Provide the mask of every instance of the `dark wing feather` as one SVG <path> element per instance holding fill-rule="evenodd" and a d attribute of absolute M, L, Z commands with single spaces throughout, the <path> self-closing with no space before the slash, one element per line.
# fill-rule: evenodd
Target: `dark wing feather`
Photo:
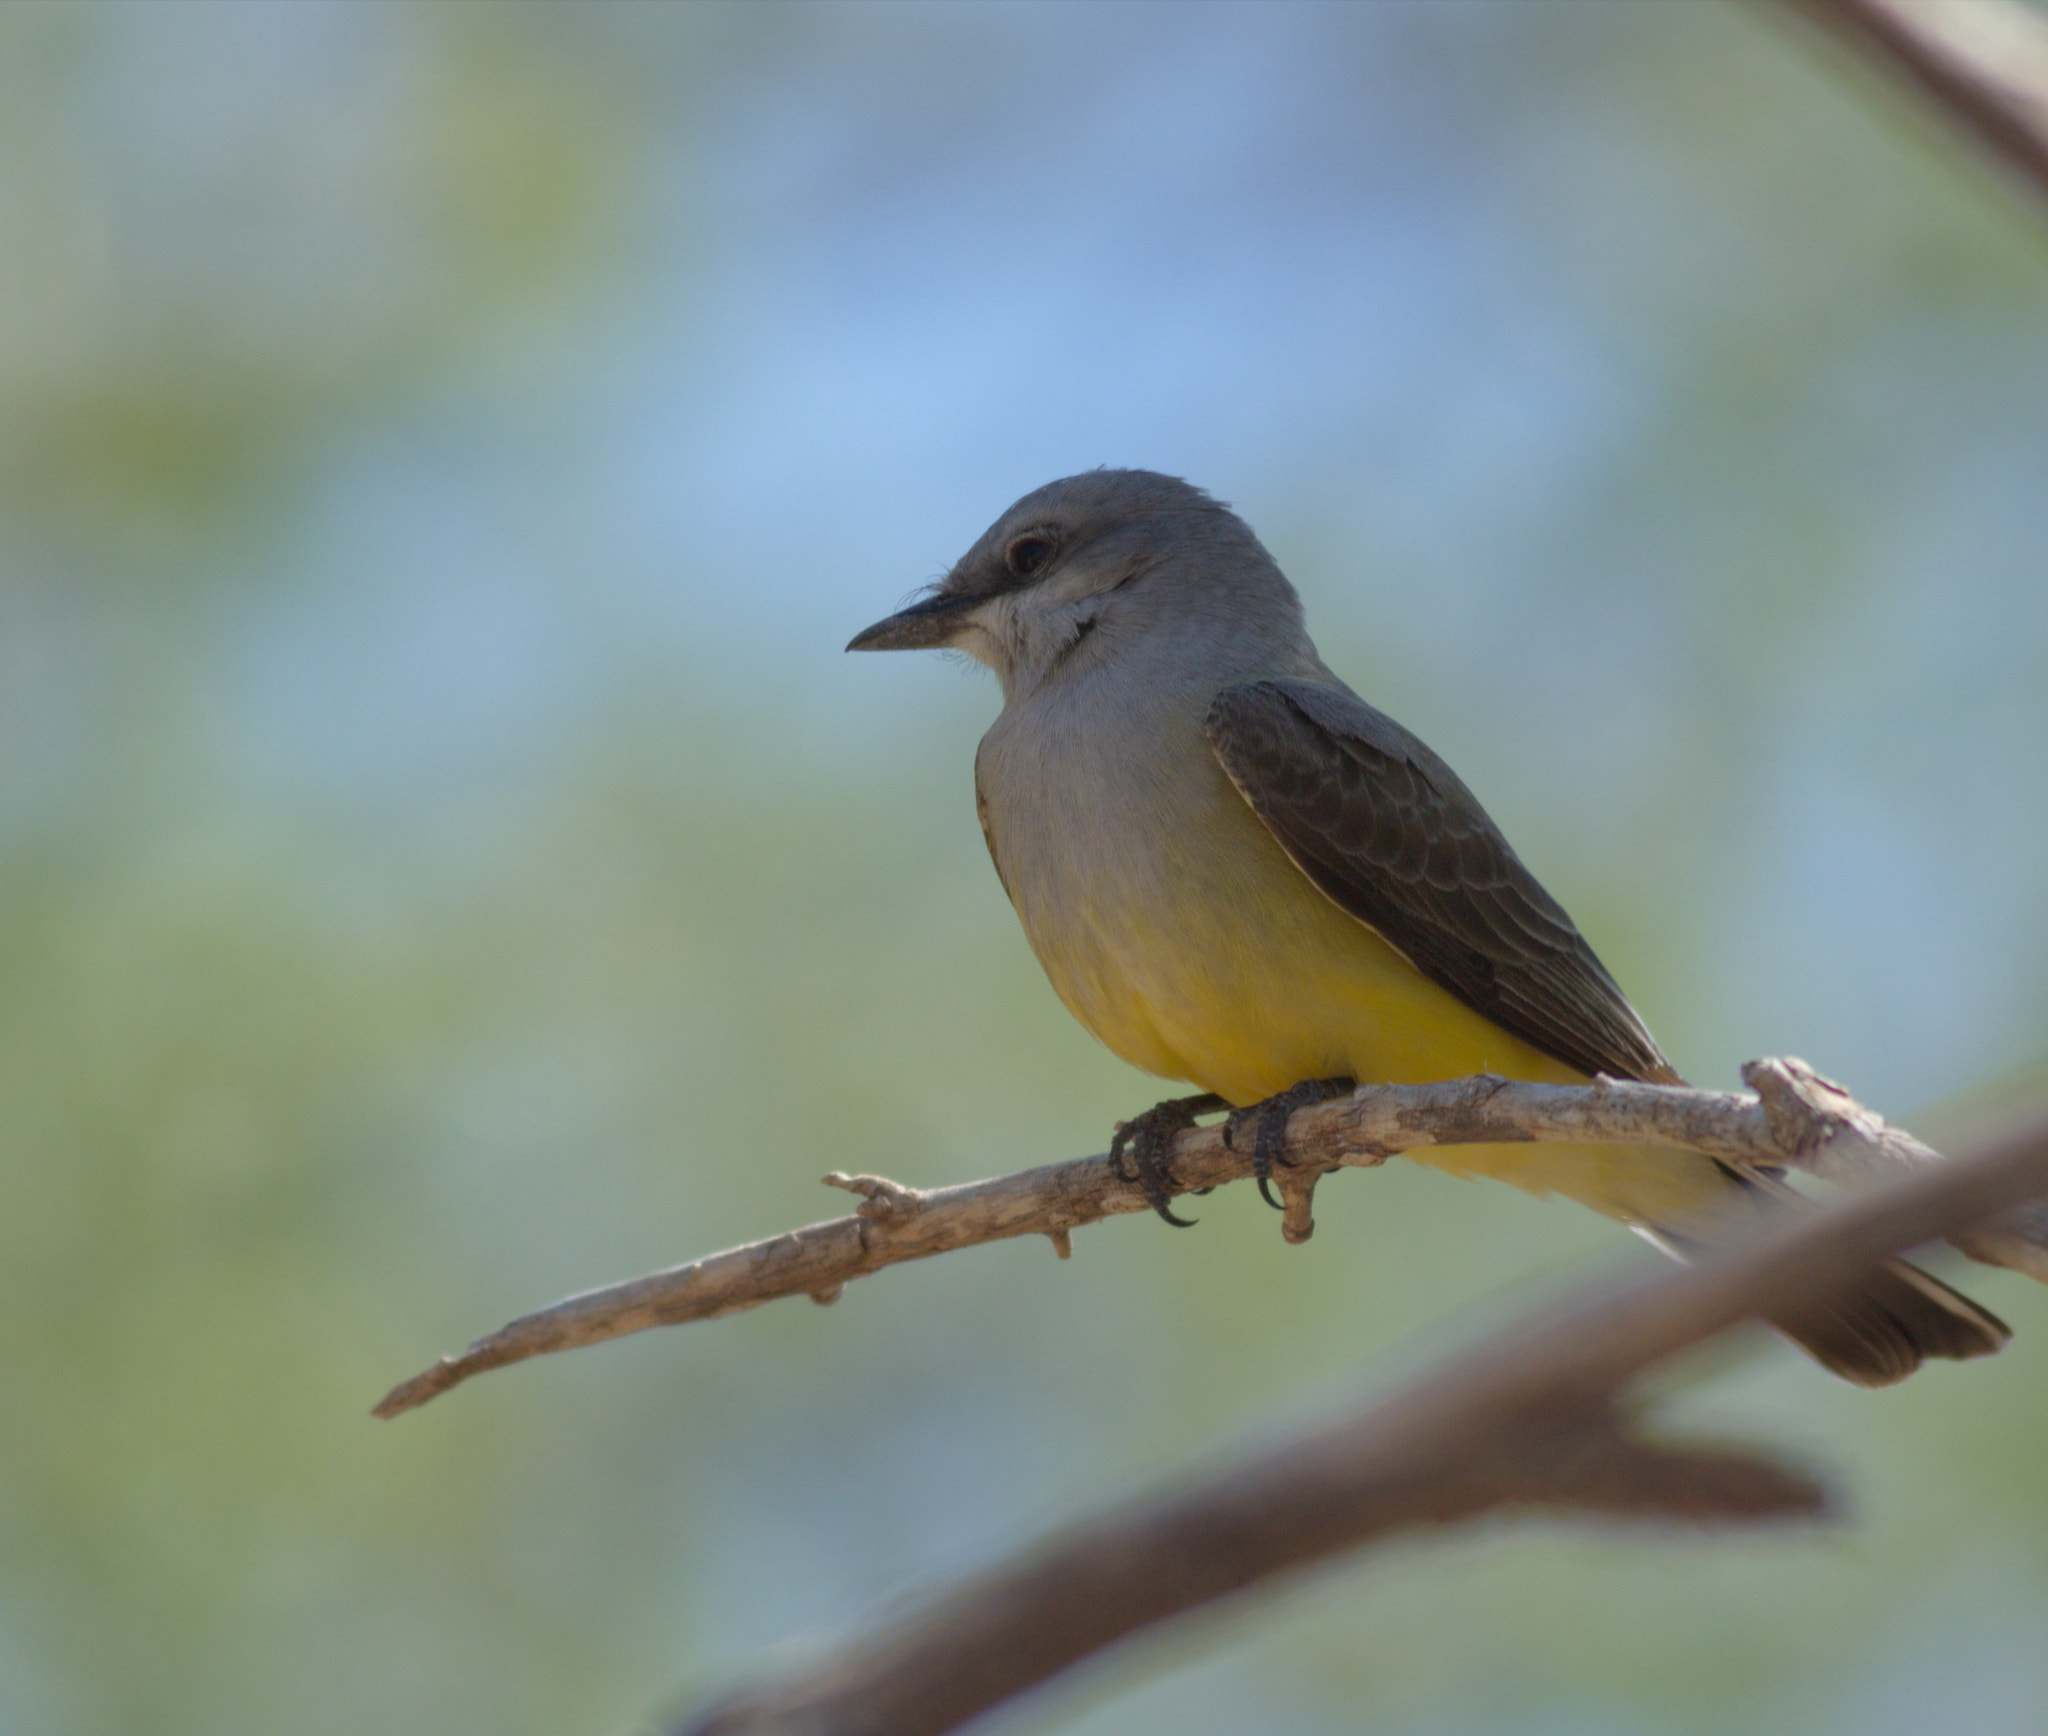
<path fill-rule="evenodd" d="M 1473 796 L 1440 759 L 1399 725 L 1346 691 L 1302 682 L 1261 680 L 1219 693 L 1206 717 L 1205 732 L 1228 775 L 1294 862 L 1335 904 L 1368 925 L 1432 980 L 1497 1025 L 1582 1072 L 1662 1082 L 1679 1080 L 1642 1022 L 1565 912 L 1528 871 Z"/>
<path fill-rule="evenodd" d="M 999 881 L 1014 907 L 1015 899 L 1009 888 L 996 847 L 993 831 L 990 823 L 989 808 L 980 773 L 979 756 L 976 757 L 975 789 L 977 817 L 987 850 Z"/>

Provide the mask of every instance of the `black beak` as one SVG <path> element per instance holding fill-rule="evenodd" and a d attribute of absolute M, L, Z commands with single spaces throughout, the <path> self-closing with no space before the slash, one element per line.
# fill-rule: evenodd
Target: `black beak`
<path fill-rule="evenodd" d="M 872 625 L 855 636 L 846 647 L 847 651 L 934 648 L 949 644 L 962 617 L 982 601 L 982 597 L 937 592 Z"/>

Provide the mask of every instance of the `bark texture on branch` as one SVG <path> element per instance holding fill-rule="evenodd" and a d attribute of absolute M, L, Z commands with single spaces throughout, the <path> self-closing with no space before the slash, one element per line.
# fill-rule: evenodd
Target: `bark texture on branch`
<path fill-rule="evenodd" d="M 1284 1200 L 1283 1233 L 1296 1242 L 1310 1235 L 1314 1186 L 1334 1168 L 1375 1166 L 1393 1154 L 1425 1146 L 1526 1141 L 1664 1143 L 1698 1150 L 1739 1165 L 1797 1165 L 1830 1179 L 1858 1183 L 1943 1161 L 1798 1060 L 1751 1062 L 1743 1074 L 1758 1096 L 1604 1080 L 1585 1086 L 1545 1085 L 1480 1076 L 1423 1085 L 1362 1087 L 1350 1096 L 1296 1110 L 1287 1127 L 1284 1167 L 1273 1178 Z M 537 1355 L 605 1341 L 656 1326 L 713 1318 L 798 1294 L 830 1302 L 851 1279 L 952 1250 L 1025 1235 L 1046 1235 L 1064 1257 L 1072 1230 L 1112 1215 L 1147 1211 L 1144 1192 L 1102 1157 L 1091 1157 L 925 1192 L 872 1176 L 828 1175 L 827 1183 L 864 1196 L 856 1213 L 568 1298 L 520 1318 L 394 1387 L 374 1410 L 385 1419 L 417 1407 L 476 1374 Z M 1221 1126 L 1191 1128 L 1175 1143 L 1171 1168 L 1176 1195 L 1249 1178 L 1251 1156 L 1226 1145 Z M 2048 1281 L 2048 1213 L 2035 1222 L 2015 1215 L 1957 1241 L 1973 1257 Z"/>
<path fill-rule="evenodd" d="M 1187 1485 L 1084 1523 L 991 1571 L 944 1591 L 903 1622 L 693 1721 L 678 1736 L 939 1736 L 1147 1627 L 1386 1536 L 1505 1508 L 1542 1508 L 1705 1520 L 1779 1517 L 1817 1511 L 1822 1494 L 1811 1480 L 1750 1454 L 1676 1449 L 1642 1441 L 1615 1420 L 1617 1395 L 1644 1368 L 1745 1318 L 1814 1298 L 1883 1254 L 1981 1220 L 2048 1187 L 2048 1115 L 1970 1159 L 1944 1162 L 1774 1228 L 1699 1265 L 1597 1284 L 1441 1362 L 1401 1390 Z"/>

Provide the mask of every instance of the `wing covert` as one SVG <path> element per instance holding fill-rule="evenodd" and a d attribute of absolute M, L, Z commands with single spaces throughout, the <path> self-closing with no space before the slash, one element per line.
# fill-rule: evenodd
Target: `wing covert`
<path fill-rule="evenodd" d="M 1432 751 L 1399 725 L 1345 690 L 1294 681 L 1260 681 L 1227 689 L 1215 697 L 1204 730 L 1226 773 L 1293 861 L 1333 903 L 1370 927 L 1435 983 L 1496 1024 L 1580 1071 L 1660 1082 L 1680 1079 L 1573 922 L 1522 863 L 1470 791 Z"/>

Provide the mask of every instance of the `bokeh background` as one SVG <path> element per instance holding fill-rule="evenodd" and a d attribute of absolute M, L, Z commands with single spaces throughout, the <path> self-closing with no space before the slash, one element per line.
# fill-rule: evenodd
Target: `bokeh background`
<path fill-rule="evenodd" d="M 1919 1127 L 1954 1125 L 2048 1053 L 2048 227 L 1910 108 L 1765 8 L 1733 5 L 32 5 L 0 11 L 0 1730 L 50 1736 L 630 1732 L 1058 1522 L 1368 1387 L 1625 1242 L 1580 1211 L 1395 1165 L 1326 1186 L 1316 1241 L 1290 1251 L 1255 1197 L 1214 1197 L 1188 1234 L 1137 1221 L 885 1274 L 826 1311 L 796 1304 L 501 1372 L 390 1426 L 364 1414 L 388 1382 L 553 1296 L 839 1211 L 828 1167 L 936 1184 L 1087 1151 L 1160 1089 L 1096 1049 L 1045 988 L 982 854 L 969 780 L 993 685 L 945 660 L 840 655 L 1030 486 L 1105 461 L 1184 473 L 1240 506 L 1299 583 L 1328 661 L 1451 758 L 1581 922 L 1691 1076 L 1725 1086 L 1745 1056 L 1798 1052 Z M 2034 1733 L 2048 1723 L 2048 1305 L 2017 1278 L 1970 1274 L 2021 1335 L 2006 1357 L 1864 1395 L 1757 1341 L 1667 1381 L 1680 1421 L 1781 1442 L 1839 1476 L 1844 1526 L 1737 1538 L 1520 1524 L 1391 1551 L 1111 1664 L 1018 1715 L 1018 1731 L 1536 1736 L 1745 1731 Z"/>

